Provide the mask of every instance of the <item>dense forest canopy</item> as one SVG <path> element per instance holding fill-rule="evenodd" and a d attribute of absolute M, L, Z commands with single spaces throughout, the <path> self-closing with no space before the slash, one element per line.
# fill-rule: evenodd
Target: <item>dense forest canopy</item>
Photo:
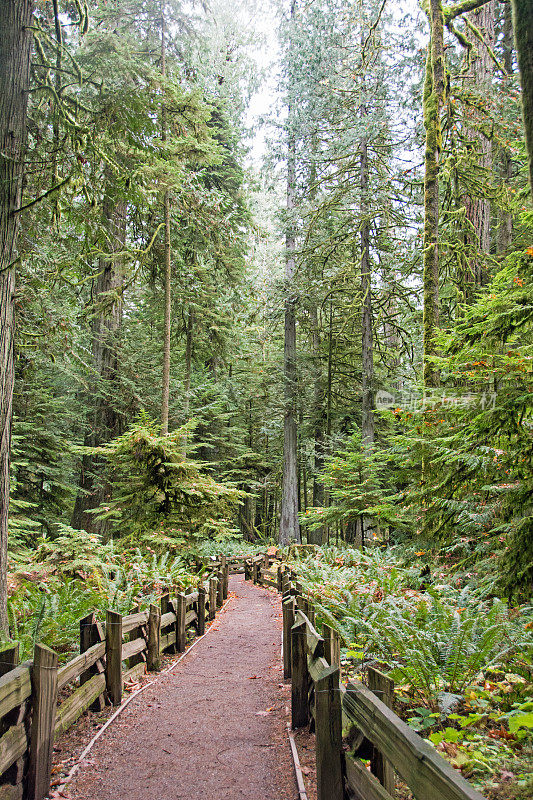
<path fill-rule="evenodd" d="M 0 650 L 16 640 L 25 659 L 39 640 L 54 648 L 63 662 L 79 645 L 79 620 L 89 614 L 147 608 L 171 590 L 190 590 L 216 554 L 279 552 L 318 614 L 340 637 L 346 676 L 377 663 L 397 682 L 396 711 L 491 800 L 524 800 L 533 796 L 532 741 L 533 427 L 533 5 L 531 0 L 205 0 L 0 0 Z"/>
<path fill-rule="evenodd" d="M 531 7 L 527 0 L 422 0 L 288 2 L 265 8 L 214 0 L 205 5 L 147 0 L 2 0 L 0 60 L 0 356 L 1 360 L 0 615 L 6 629 L 8 578 L 60 542 L 143 545 L 174 550 L 195 538 L 327 542 L 413 544 L 419 551 L 438 551 L 480 574 L 490 591 L 518 600 L 529 595 L 533 575 L 531 364 L 533 221 L 528 171 L 532 145 Z M 250 128 L 249 103 L 263 105 Z"/>

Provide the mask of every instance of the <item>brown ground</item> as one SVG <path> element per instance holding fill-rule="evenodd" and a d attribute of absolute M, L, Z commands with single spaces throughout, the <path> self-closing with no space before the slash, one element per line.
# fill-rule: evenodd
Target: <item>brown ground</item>
<path fill-rule="evenodd" d="M 72 800 L 247 800 L 297 800 L 297 792 L 286 729 L 289 688 L 283 683 L 280 656 L 281 616 L 279 597 L 236 576 L 231 579 L 230 590 L 235 595 L 214 627 L 179 664 L 133 700 L 94 746 L 73 782 L 66 787 Z"/>

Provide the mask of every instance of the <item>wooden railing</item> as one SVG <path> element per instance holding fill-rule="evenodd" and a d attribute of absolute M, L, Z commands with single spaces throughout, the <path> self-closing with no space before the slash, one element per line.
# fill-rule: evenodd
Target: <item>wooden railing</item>
<path fill-rule="evenodd" d="M 259 556 L 245 561 L 245 576 L 260 585 L 275 588 L 283 594 L 283 664 L 285 680 L 291 678 L 292 726 L 295 730 L 310 724 L 316 735 L 317 800 L 342 800 L 346 797 L 358 800 L 393 800 L 395 793 L 395 770 L 406 783 L 416 800 L 483 800 L 482 796 L 427 743 L 392 711 L 394 683 L 377 669 L 368 668 L 368 686 L 357 680 L 350 680 L 343 686 L 340 671 L 340 640 L 337 632 L 324 623 L 319 634 L 315 626 L 315 612 L 312 602 L 303 596 L 302 589 L 291 570 L 281 563 L 271 570 L 267 557 Z M 343 730 L 349 733 L 351 752 L 346 752 L 342 734 Z M 370 771 L 363 761 L 369 761 Z"/>
<path fill-rule="evenodd" d="M 18 665 L 18 645 L 0 651 L 0 661 L 7 667 L 0 679 L 0 800 L 41 800 L 49 793 L 53 743 L 55 738 L 72 726 L 87 709 L 102 710 L 106 702 L 117 705 L 121 703 L 125 683 L 136 679 L 147 670 L 159 670 L 161 655 L 186 651 L 187 632 L 192 628 L 197 636 L 203 635 L 207 621 L 215 618 L 216 611 L 228 596 L 228 576 L 231 566 L 223 556 L 217 561 L 206 563 L 207 574 L 195 590 L 188 593 L 166 594 L 145 610 L 136 610 L 125 616 L 109 609 L 104 624 L 92 613 L 80 621 L 80 654 L 58 668 L 58 656 L 53 650 L 41 644 L 36 644 L 33 660 Z M 242 558 L 240 563 L 233 562 L 233 571 L 243 569 Z"/>

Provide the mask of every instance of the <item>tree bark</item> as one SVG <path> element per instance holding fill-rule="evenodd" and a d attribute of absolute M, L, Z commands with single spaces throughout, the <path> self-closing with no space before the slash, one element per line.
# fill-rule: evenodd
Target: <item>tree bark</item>
<path fill-rule="evenodd" d="M 370 227 L 368 201 L 369 177 L 368 152 L 367 139 L 363 138 L 360 145 L 360 185 L 361 195 L 360 208 L 361 214 L 360 245 L 362 304 L 362 414 L 361 433 L 363 449 L 370 449 L 374 441 L 374 414 L 373 383 L 374 379 L 373 360 L 372 298 L 371 287 L 370 246 Z M 363 547 L 372 523 L 369 517 L 363 516 L 361 520 L 361 534 Z"/>
<path fill-rule="evenodd" d="M 33 0 L 0 0 L 0 628 L 7 633 L 7 549 L 10 479 L 10 461 L 14 372 L 14 330 L 15 262 L 17 257 L 18 209 L 21 204 L 26 138 L 26 126 L 32 42 L 31 26 L 33 10 Z"/>
<path fill-rule="evenodd" d="M 533 197 L 533 5 L 530 0 L 512 0 L 514 33 L 522 88 L 522 101 L 524 128 L 529 160 L 530 186 Z"/>
<path fill-rule="evenodd" d="M 324 505 L 324 485 L 321 477 L 321 473 L 324 467 L 324 436 L 325 414 L 325 389 L 320 360 L 321 356 L 321 347 L 317 305 L 313 303 L 310 312 L 312 331 L 312 342 L 314 362 L 314 417 L 313 421 L 314 443 L 314 467 L 312 501 L 313 507 L 320 507 Z M 307 534 L 308 543 L 323 544 L 324 529 L 322 527 L 315 530 L 309 530 Z"/>
<path fill-rule="evenodd" d="M 472 91 L 476 93 L 483 103 L 490 96 L 493 72 L 493 61 L 487 47 L 494 48 L 495 34 L 495 9 L 494 0 L 488 2 L 468 15 L 471 22 L 483 36 L 486 46 L 471 32 L 469 36 L 474 53 L 469 74 Z M 470 194 L 465 196 L 464 201 L 466 216 L 473 230 L 473 236 L 469 235 L 473 248 L 485 254 L 490 253 L 491 201 L 483 197 Z M 477 157 L 477 164 L 483 170 L 481 182 L 486 183 L 492 164 L 492 142 L 479 128 L 483 118 L 479 112 L 469 111 L 469 116 L 472 123 L 467 137 L 473 142 Z M 470 300 L 475 289 L 486 284 L 487 276 L 483 256 L 471 258 L 464 280 L 464 293 L 466 298 Z"/>
<path fill-rule="evenodd" d="M 295 135 L 292 129 L 293 118 L 289 101 L 288 128 L 287 197 L 287 214 L 285 280 L 286 288 L 284 338 L 284 438 L 283 461 L 282 496 L 279 541 L 282 546 L 292 541 L 301 542 L 298 509 L 297 434 L 296 407 L 297 382 L 296 377 L 296 298 L 294 288 L 294 282 L 296 267 L 295 256 L 296 242 L 293 217 L 295 206 L 296 187 L 295 162 L 296 156 Z M 295 12 L 294 0 L 291 7 L 291 17 Z"/>
<path fill-rule="evenodd" d="M 506 3 L 503 10 L 504 18 L 503 48 L 504 54 L 503 62 L 505 70 L 507 76 L 511 76 L 514 70 L 513 65 L 513 37 L 512 14 L 510 4 Z M 499 220 L 497 236 L 497 251 L 501 254 L 506 254 L 511 246 L 513 227 L 513 223 L 512 214 L 507 209 L 502 209 L 499 216 Z M 504 184 L 508 184 L 512 176 L 512 161 L 511 156 L 507 148 L 502 147 L 500 154 L 500 160 L 501 178 Z"/>
<path fill-rule="evenodd" d="M 438 243 L 439 219 L 439 165 L 442 140 L 441 121 L 441 110 L 444 98 L 445 86 L 443 16 L 441 0 L 430 0 L 429 9 L 430 39 L 427 56 L 423 103 L 423 112 L 426 137 L 424 160 L 425 166 L 424 189 L 424 254 L 423 277 L 424 290 L 423 337 L 424 351 L 423 362 L 424 384 L 429 387 L 435 387 L 438 383 L 437 372 L 431 362 L 431 358 L 435 353 L 435 336 L 439 318 L 439 262 Z"/>
<path fill-rule="evenodd" d="M 361 261 L 362 317 L 362 425 L 361 429 L 363 445 L 372 445 L 374 438 L 374 416 L 373 387 L 374 372 L 373 367 L 373 339 L 372 316 L 371 272 L 370 263 L 370 222 L 368 216 L 368 195 L 369 175 L 367 142 L 364 138 L 361 142 L 360 184 L 361 194 L 361 227 L 360 231 Z"/>
<path fill-rule="evenodd" d="M 190 306 L 187 317 L 186 330 L 185 365 L 184 388 L 184 412 L 185 422 L 188 421 L 190 410 L 190 399 L 191 381 L 192 361 L 194 318 L 194 311 Z M 184 434 L 182 448 L 184 458 L 187 452 L 187 434 Z"/>
<path fill-rule="evenodd" d="M 125 200 L 113 198 L 109 182 L 102 204 L 103 219 L 106 230 L 106 247 L 109 257 L 100 259 L 98 276 L 95 283 L 93 300 L 97 307 L 92 326 L 93 363 L 98 382 L 93 409 L 89 418 L 89 429 L 85 439 L 85 446 L 95 447 L 109 441 L 120 434 L 120 417 L 116 407 L 118 370 L 118 342 L 122 321 L 122 293 L 124 274 L 121 253 L 125 247 L 127 205 Z M 98 507 L 103 502 L 108 491 L 99 476 L 103 465 L 99 458 L 91 454 L 85 454 L 82 460 L 78 490 L 71 521 L 72 527 L 105 535 L 107 525 L 99 521 L 88 511 Z"/>
<path fill-rule="evenodd" d="M 164 224 L 164 331 L 163 354 L 162 386 L 161 421 L 162 436 L 168 435 L 169 427 L 170 364 L 171 334 L 171 253 L 170 230 L 170 191 L 166 189 L 163 196 Z M 166 29 L 163 3 L 161 3 L 161 73 L 164 79 L 166 75 L 166 48 L 165 39 Z M 167 133 L 165 100 L 163 96 L 162 113 L 162 142 L 166 141 Z"/>

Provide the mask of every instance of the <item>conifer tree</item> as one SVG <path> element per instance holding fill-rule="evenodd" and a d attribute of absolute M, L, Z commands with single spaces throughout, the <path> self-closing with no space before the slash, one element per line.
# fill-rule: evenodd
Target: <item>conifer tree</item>
<path fill-rule="evenodd" d="M 533 195 L 533 9 L 529 0 L 512 0 L 514 32 L 522 87 L 522 101 L 524 126 L 529 157 L 530 183 L 531 191 Z"/>
<path fill-rule="evenodd" d="M 32 46 L 31 23 L 33 11 L 33 0 L 2 0 L 0 7 L 0 376 L 0 628 L 5 632 L 7 625 L 7 547 L 10 483 L 10 453 L 13 407 L 15 311 L 14 307 L 18 233 L 24 173 L 24 160 L 27 135 L 26 123 Z"/>
<path fill-rule="evenodd" d="M 296 101 L 293 71 L 295 66 L 292 60 L 294 56 L 289 45 L 288 60 L 288 107 L 287 138 L 287 204 L 285 274 L 284 367 L 284 435 L 281 513 L 279 541 L 281 545 L 286 545 L 291 541 L 300 542 L 300 533 L 298 515 L 297 436 L 296 403 L 297 385 L 296 360 L 296 297 L 295 287 L 296 257 L 295 209 L 296 203 L 296 146 L 294 124 L 294 105 Z M 291 0 L 289 27 L 294 25 L 296 14 L 296 0 Z M 291 31 L 288 40 L 295 33 Z"/>

